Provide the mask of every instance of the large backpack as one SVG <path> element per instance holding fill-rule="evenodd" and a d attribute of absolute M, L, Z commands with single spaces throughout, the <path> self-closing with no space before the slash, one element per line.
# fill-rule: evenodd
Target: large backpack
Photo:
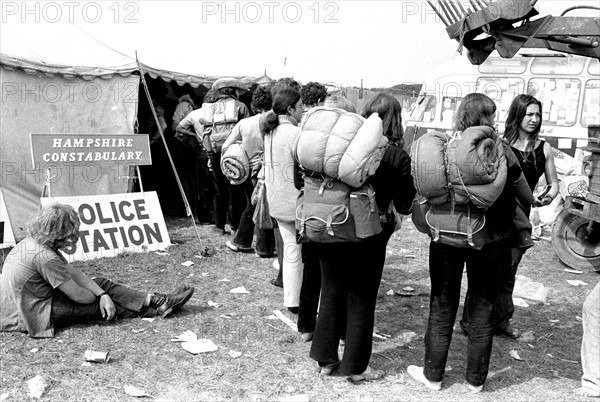
<path fill-rule="evenodd" d="M 449 203 L 438 205 L 432 205 L 424 198 L 418 196 L 413 203 L 412 220 L 416 228 L 422 233 L 426 233 L 431 237 L 432 241 L 460 248 L 480 249 L 490 240 L 490 236 L 486 226 L 486 219 L 483 211 L 469 204 L 455 204 L 454 206 Z"/>
<path fill-rule="evenodd" d="M 379 214 L 375 199 L 375 192 L 367 182 L 359 188 L 354 188 L 341 181 L 322 174 L 315 174 L 305 176 L 303 189 L 297 201 L 296 218 L 297 239 L 299 243 L 306 242 L 328 243 L 343 242 L 357 242 L 382 232 Z"/>
<path fill-rule="evenodd" d="M 213 103 L 204 103 L 201 108 L 204 112 L 202 122 L 205 127 L 203 135 L 203 143 L 204 147 L 207 151 L 211 151 L 217 153 L 221 152 L 222 146 L 238 121 L 239 111 L 239 102 L 232 98 L 221 99 Z"/>

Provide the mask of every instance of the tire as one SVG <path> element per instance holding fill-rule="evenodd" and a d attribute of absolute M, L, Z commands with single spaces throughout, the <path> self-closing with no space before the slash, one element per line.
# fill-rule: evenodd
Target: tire
<path fill-rule="evenodd" d="M 586 238 L 586 229 L 590 221 L 577 215 L 571 214 L 568 210 L 563 210 L 557 217 L 553 227 L 552 236 L 552 243 L 554 251 L 562 262 L 566 265 L 574 269 L 600 271 L 600 224 L 596 223 L 595 229 L 591 236 Z"/>

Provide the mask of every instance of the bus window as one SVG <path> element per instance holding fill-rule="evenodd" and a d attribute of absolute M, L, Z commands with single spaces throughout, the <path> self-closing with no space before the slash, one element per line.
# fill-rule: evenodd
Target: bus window
<path fill-rule="evenodd" d="M 589 74 L 593 76 L 599 76 L 600 74 L 600 60 L 596 59 L 591 59 L 588 69 Z"/>
<path fill-rule="evenodd" d="M 476 92 L 482 93 L 490 97 L 497 104 L 497 115 L 496 122 L 505 122 L 511 104 L 514 98 L 519 94 L 524 93 L 525 83 L 523 79 L 519 78 L 489 77 L 480 77 L 477 82 L 477 88 Z"/>
<path fill-rule="evenodd" d="M 529 59 L 525 58 L 520 58 L 506 59 L 498 57 L 489 57 L 486 61 L 479 66 L 479 72 L 483 74 L 523 74 L 526 70 Z"/>
<path fill-rule="evenodd" d="M 543 106 L 543 124 L 547 125 L 568 126 L 573 126 L 576 121 L 579 95 L 581 90 L 581 84 L 578 79 L 556 78 L 534 78 L 529 81 L 528 88 L 528 93 L 540 100 Z"/>
<path fill-rule="evenodd" d="M 420 95 L 415 104 L 411 105 L 410 116 L 410 120 L 424 122 L 431 122 L 435 119 L 436 105 L 436 97 L 431 95 Z"/>
<path fill-rule="evenodd" d="M 453 118 L 456 111 L 463 97 L 451 97 L 447 96 L 442 98 L 441 121 L 446 122 L 452 124 Z"/>
<path fill-rule="evenodd" d="M 579 57 L 571 57 L 535 57 L 531 66 L 531 72 L 534 74 L 573 75 L 579 74 L 584 70 L 585 58 Z"/>
<path fill-rule="evenodd" d="M 584 97 L 584 101 L 581 119 L 582 126 L 586 127 L 592 124 L 596 125 L 600 124 L 600 80 L 596 79 L 588 80 L 585 87 Z"/>

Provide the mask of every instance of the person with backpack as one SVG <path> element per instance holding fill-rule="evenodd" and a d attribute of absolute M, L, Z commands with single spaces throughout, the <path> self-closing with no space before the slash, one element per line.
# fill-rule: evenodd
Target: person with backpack
<path fill-rule="evenodd" d="M 177 172 L 180 178 L 183 189 L 186 196 L 195 220 L 199 222 L 199 217 L 197 205 L 199 200 L 198 185 L 198 153 L 202 150 L 197 136 L 187 132 L 177 131 L 180 122 L 194 110 L 196 106 L 190 94 L 191 88 L 188 83 L 190 93 L 186 93 L 179 97 L 177 105 L 173 114 L 171 126 L 175 140 L 175 146 L 177 157 L 175 158 L 176 162 Z"/>
<path fill-rule="evenodd" d="M 284 296 L 284 306 L 293 312 L 297 312 L 303 273 L 303 265 L 301 259 L 301 245 L 296 242 L 295 211 L 299 191 L 294 184 L 294 147 L 300 132 L 298 124 L 302 117 L 303 110 L 300 93 L 292 88 L 287 88 L 278 92 L 273 98 L 273 113 L 267 113 L 262 122 L 265 152 L 264 165 L 265 185 L 270 214 L 276 221 L 283 241 L 282 252 L 283 256 L 282 273 Z"/>
<path fill-rule="evenodd" d="M 250 112 L 245 104 L 239 101 L 239 91 L 244 89 L 243 84 L 237 80 L 229 78 L 221 78 L 213 83 L 212 88 L 217 91 L 217 100 L 213 103 L 205 103 L 202 108 L 206 113 L 204 122 L 203 145 L 208 153 L 215 184 L 215 227 L 225 235 L 230 234 L 225 230 L 230 203 L 230 185 L 228 180 L 221 170 L 221 160 L 222 146 L 237 122 L 250 116 Z M 231 220 L 232 230 L 236 230 L 239 221 Z"/>
<path fill-rule="evenodd" d="M 246 199 L 246 207 L 242 213 L 239 221 L 236 225 L 238 229 L 234 237 L 225 244 L 231 250 L 235 252 L 251 250 L 255 227 L 253 219 L 255 207 L 250 201 L 253 192 L 257 183 L 257 177 L 262 167 L 262 161 L 264 157 L 264 145 L 259 123 L 262 116 L 272 108 L 272 97 L 270 91 L 258 86 L 253 94 L 251 106 L 257 114 L 251 117 L 241 120 L 236 125 L 223 145 L 223 155 L 227 151 L 228 147 L 241 140 L 241 145 L 249 160 L 251 173 L 246 181 L 238 185 L 231 185 L 232 198 Z M 273 229 L 257 229 L 256 254 L 262 258 L 269 258 L 275 255 L 275 243 Z"/>
<path fill-rule="evenodd" d="M 321 268 L 321 301 L 310 353 L 310 357 L 318 362 L 321 374 L 330 375 L 335 371 L 346 376 L 349 381 L 356 384 L 383 378 L 385 372 L 372 368 L 369 364 L 372 348 L 372 337 L 377 295 L 385 262 L 386 246 L 395 228 L 395 214 L 389 212 L 394 207 L 400 214 L 409 214 L 415 194 L 410 168 L 411 158 L 403 148 L 403 131 L 400 104 L 391 94 L 380 93 L 367 104 L 362 114 L 366 118 L 377 112 L 382 122 L 383 134 L 389 140 L 379 166 L 367 181 L 375 192 L 375 200 L 379 213 L 382 230 L 377 234 L 357 242 L 318 243 L 317 247 Z M 339 361 L 338 350 L 340 340 L 345 335 L 344 355 Z"/>
<path fill-rule="evenodd" d="M 551 146 L 538 138 L 542 122 L 542 103 L 531 95 L 522 94 L 515 97 L 509 109 L 503 137 L 517 158 L 529 188 L 533 192 L 541 176 L 545 175 L 548 190 L 539 198 L 535 196 L 533 206 L 538 207 L 549 205 L 558 194 L 559 190 L 558 180 Z M 520 336 L 519 330 L 511 325 L 510 321 L 514 313 L 513 294 L 518 266 L 526 250 L 534 245 L 529 230 L 524 237 L 516 227 L 511 236 L 511 263 L 502 273 L 495 307 L 496 325 L 495 334 L 515 339 Z M 468 321 L 465 309 L 460 325 L 464 332 L 468 333 Z M 525 205 L 523 209 L 524 218 L 529 219 L 531 205 Z"/>
<path fill-rule="evenodd" d="M 496 155 L 497 159 L 487 167 L 493 166 L 498 176 L 505 171 L 504 185 L 488 192 L 499 190 L 499 194 L 479 194 L 489 199 L 495 199 L 483 213 L 485 224 L 481 230 L 486 240 L 480 249 L 470 246 L 475 240 L 469 239 L 469 246 L 461 244 L 455 236 L 437 231 L 429 232 L 432 239 L 430 243 L 429 266 L 431 285 L 430 310 L 425 339 L 424 367 L 410 365 L 407 370 L 413 378 L 433 390 L 441 390 L 455 320 L 460 300 L 461 281 L 465 264 L 468 278 L 467 318 L 469 323 L 466 357 L 466 379 L 468 388 L 473 392 L 481 392 L 487 377 L 495 325 L 494 310 L 501 273 L 512 264 L 509 240 L 518 200 L 522 205 L 532 204 L 533 197 L 525 182 L 520 166 L 510 148 L 499 139 L 493 130 L 496 106 L 488 96 L 478 93 L 472 93 L 464 97 L 454 116 L 454 134 L 451 138 L 456 139 L 460 145 L 471 146 L 467 141 L 459 142 L 467 136 L 466 130 L 491 133 L 491 138 L 485 138 L 486 144 L 494 144 L 487 155 Z M 427 170 L 418 165 L 413 167 L 417 188 L 421 189 L 426 180 Z M 448 204 L 454 211 L 449 218 L 461 216 L 454 194 L 464 189 L 453 188 Z M 452 142 L 448 142 L 442 151 L 449 161 Z M 464 163 L 470 175 L 477 169 L 472 163 Z M 434 158 L 434 150 L 429 150 L 424 158 Z M 456 154 L 470 154 L 466 150 L 458 148 Z M 475 207 L 469 207 L 469 216 L 475 213 Z M 413 158 L 419 160 L 415 153 L 418 143 L 413 148 Z M 445 175 L 450 176 L 451 168 L 449 163 Z"/>
<path fill-rule="evenodd" d="M 310 82 L 302 86 L 301 92 L 301 96 L 305 112 L 306 112 L 315 107 L 323 104 L 324 101 L 327 96 L 327 90 L 325 86 L 317 82 Z"/>

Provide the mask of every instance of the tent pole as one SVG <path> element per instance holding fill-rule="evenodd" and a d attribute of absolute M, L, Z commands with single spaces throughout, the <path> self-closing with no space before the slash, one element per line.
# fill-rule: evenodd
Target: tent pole
<path fill-rule="evenodd" d="M 169 151 L 165 137 L 156 113 L 144 75 L 144 71 L 137 57 L 137 51 L 136 53 L 136 60 L 140 73 L 141 80 L 155 121 L 166 152 L 174 174 L 186 209 L 186 213 L 190 218 L 200 244 L 203 250 L 202 253 L 207 254 L 206 249 L 198 231 L 191 209 L 175 167 L 173 160 Z M 141 182 L 141 175 L 140 177 L 140 184 Z"/>
<path fill-rule="evenodd" d="M 136 173 L 139 181 L 140 187 L 141 192 L 144 193 L 143 185 L 142 180 L 141 174 L 140 170 L 139 165 L 136 165 Z"/>

